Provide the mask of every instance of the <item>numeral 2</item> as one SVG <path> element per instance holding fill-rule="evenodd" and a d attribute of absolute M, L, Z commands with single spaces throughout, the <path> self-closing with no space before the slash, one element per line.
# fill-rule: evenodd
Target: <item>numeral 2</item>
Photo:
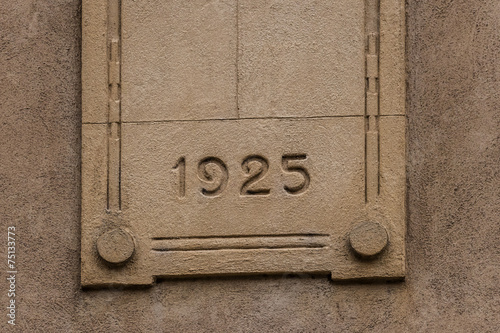
<path fill-rule="evenodd" d="M 249 157 L 244 160 L 242 164 L 242 168 L 246 175 L 250 176 L 243 184 L 240 191 L 240 195 L 266 195 L 270 193 L 270 189 L 266 188 L 259 188 L 253 187 L 259 181 L 264 178 L 269 169 L 269 163 L 265 158 L 260 156 L 255 155 Z"/>

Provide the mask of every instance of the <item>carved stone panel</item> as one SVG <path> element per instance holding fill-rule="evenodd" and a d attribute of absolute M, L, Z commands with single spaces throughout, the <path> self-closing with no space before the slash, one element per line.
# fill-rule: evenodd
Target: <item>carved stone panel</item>
<path fill-rule="evenodd" d="M 82 286 L 95 286 L 111 284 L 138 285 L 151 284 L 157 278 L 216 275 L 304 273 L 330 274 L 333 280 L 366 279 L 398 279 L 404 277 L 405 193 L 405 125 L 404 0 L 214 0 L 167 0 L 159 1 L 83 0 L 82 246 Z"/>

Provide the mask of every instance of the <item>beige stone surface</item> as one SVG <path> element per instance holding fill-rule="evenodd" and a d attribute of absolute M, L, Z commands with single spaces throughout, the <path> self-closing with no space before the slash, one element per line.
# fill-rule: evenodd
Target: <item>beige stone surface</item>
<path fill-rule="evenodd" d="M 107 60 L 106 36 L 107 22 L 107 1 L 95 1 L 91 2 L 84 2 L 82 5 L 82 11 L 89 13 L 82 21 L 82 58 L 89 59 L 82 64 L 82 79 L 90 83 L 82 87 L 82 98 L 87 101 L 82 107 L 82 121 L 92 123 L 102 123 L 107 122 L 107 103 L 108 99 Z"/>
<path fill-rule="evenodd" d="M 331 272 L 333 277 L 339 279 L 354 277 L 378 276 L 399 277 L 404 273 L 403 244 L 404 217 L 398 211 L 379 209 L 382 219 L 392 236 L 390 250 L 376 263 L 360 262 L 350 256 L 346 236 L 355 224 L 365 220 L 369 214 L 365 206 L 364 173 L 364 121 L 361 117 L 345 118 L 286 120 L 274 119 L 213 122 L 158 123 L 154 124 L 123 124 L 122 175 L 122 210 L 123 218 L 138 238 L 150 238 L 151 244 L 136 257 L 140 261 L 149 256 L 151 274 L 158 276 L 173 276 L 225 274 L 300 272 Z M 250 179 L 243 167 L 247 163 L 253 175 L 266 163 L 266 170 L 261 179 L 245 189 L 244 183 Z M 305 168 L 308 185 L 295 195 L 285 188 L 302 187 L 306 179 L 292 167 Z M 185 170 L 181 194 L 179 186 L 179 167 L 174 168 L 182 156 Z M 249 246 L 241 243 L 249 237 L 261 245 Z M 208 157 L 214 160 L 200 170 L 200 162 Z M 215 189 L 224 181 L 224 187 L 212 194 L 206 192 Z M 219 251 L 211 246 L 210 242 L 219 242 Z M 192 248 L 188 244 L 198 240 L 199 245 Z M 390 207 L 403 212 L 402 206 Z M 282 242 L 274 246 L 277 237 Z M 317 243 L 318 237 L 325 239 Z M 98 276 L 94 283 L 101 281 Z"/>
<path fill-rule="evenodd" d="M 222 2 L 186 1 L 124 2 L 113 0 L 108 2 L 106 26 L 83 25 L 82 84 L 86 91 L 98 91 L 96 77 L 107 77 L 108 99 L 104 102 L 105 124 L 86 121 L 94 116 L 95 97 L 83 93 L 82 196 L 82 286 L 96 286 L 114 283 L 147 284 L 157 277 L 273 273 L 330 273 L 334 280 L 363 279 L 400 279 L 404 277 L 405 185 L 404 53 L 404 13 L 403 1 L 385 3 L 380 7 L 377 1 L 244 1 Z M 357 224 L 364 222 L 376 223 L 387 238 L 375 257 L 368 261 L 359 241 L 351 250 L 349 240 L 371 239 L 370 229 L 357 237 L 349 236 Z M 102 13 L 91 19 L 104 1 L 84 1 L 83 22 L 101 20 Z M 392 65 L 394 71 L 379 73 L 379 63 Z M 107 60 L 106 72 L 100 66 L 104 52 Z M 93 52 L 95 44 L 108 51 Z"/>
<path fill-rule="evenodd" d="M 303 117 L 345 115 L 364 115 L 365 73 L 365 1 L 330 0 L 326 1 L 290 1 L 242 0 L 239 7 L 239 100 L 240 116 L 245 117 Z"/>
<path fill-rule="evenodd" d="M 500 213 L 499 142 L 499 29 L 500 10 L 497 0 L 444 1 L 407 1 L 408 144 L 407 171 L 407 274 L 405 282 L 332 284 L 325 275 L 297 275 L 183 279 L 162 281 L 151 288 L 111 288 L 81 291 L 80 283 L 81 144 L 81 60 L 81 2 L 68 0 L 40 1 L 3 2 L 0 11 L 0 91 L 1 128 L 0 133 L 0 223 L 2 230 L 13 223 L 19 228 L 18 321 L 14 329 L 1 322 L 2 331 L 37 332 L 344 332 L 497 332 L 500 325 L 499 310 Z M 6 305 L 6 283 L 0 284 L 0 301 Z"/>
<path fill-rule="evenodd" d="M 230 118 L 237 117 L 236 73 L 237 33 L 236 1 L 213 1 L 158 0 L 154 1 L 124 1 L 122 8 L 122 82 L 123 121 L 129 121 Z"/>

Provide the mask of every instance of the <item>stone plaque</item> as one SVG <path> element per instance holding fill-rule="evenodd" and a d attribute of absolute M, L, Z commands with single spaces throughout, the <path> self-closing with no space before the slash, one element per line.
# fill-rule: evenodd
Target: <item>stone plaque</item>
<path fill-rule="evenodd" d="M 156 278 L 217 275 L 305 273 L 330 274 L 333 280 L 366 279 L 398 279 L 404 277 L 405 193 L 405 115 L 404 0 L 83 0 L 83 28 L 82 235 L 81 250 L 83 286 L 95 286 L 111 284 L 137 285 L 152 284 Z"/>

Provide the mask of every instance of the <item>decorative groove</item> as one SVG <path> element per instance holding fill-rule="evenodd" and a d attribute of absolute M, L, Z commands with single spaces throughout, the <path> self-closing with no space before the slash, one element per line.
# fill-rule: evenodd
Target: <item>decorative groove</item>
<path fill-rule="evenodd" d="M 306 120 L 340 118 L 365 118 L 364 113 L 359 115 L 346 115 L 324 116 L 303 116 L 299 117 L 291 116 L 283 117 L 285 116 L 275 117 L 252 117 L 230 118 L 208 119 L 189 119 L 167 120 L 154 120 L 132 121 L 121 121 L 121 124 L 150 124 L 173 123 L 203 122 L 210 122 L 214 121 L 219 122 L 253 120 Z M 393 114 L 389 115 L 380 115 L 377 117 L 400 117 L 405 115 L 403 114 Z M 84 122 L 84 124 L 106 124 L 99 122 Z"/>
<path fill-rule="evenodd" d="M 365 198 L 367 203 L 375 201 L 379 193 L 379 154 L 380 150 L 379 143 L 379 118 L 380 114 L 379 109 L 379 31 L 380 0 L 366 0 L 366 68 L 365 123 Z"/>
<path fill-rule="evenodd" d="M 240 46 L 240 4 L 239 0 L 236 0 L 236 58 L 235 62 L 236 82 L 236 106 L 237 118 L 240 118 L 240 102 L 239 98 L 240 92 L 240 77 L 239 68 Z"/>
<path fill-rule="evenodd" d="M 121 39 L 121 0 L 108 0 L 108 27 L 107 31 L 108 55 L 108 153 L 107 207 L 109 211 L 115 212 L 121 210 L 121 188 L 120 184 L 121 178 Z"/>
<path fill-rule="evenodd" d="M 296 249 L 325 248 L 329 246 L 330 240 L 329 235 L 311 234 L 292 234 L 288 235 L 260 235 L 238 236 L 221 236 L 199 237 L 169 238 L 152 238 L 152 251 L 205 251 L 228 250 L 247 250 L 270 249 Z"/>

